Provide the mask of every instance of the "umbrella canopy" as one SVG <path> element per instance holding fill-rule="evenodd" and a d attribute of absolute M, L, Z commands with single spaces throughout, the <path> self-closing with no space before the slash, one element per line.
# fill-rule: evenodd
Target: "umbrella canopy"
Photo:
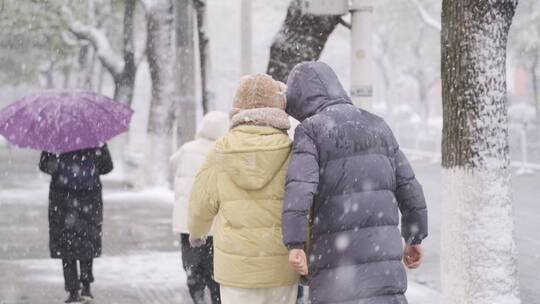
<path fill-rule="evenodd" d="M 22 148 L 30 148 L 58 154 L 94 147 L 100 146 L 115 136 L 128 130 L 133 111 L 129 107 L 98 93 L 82 91 L 58 91 L 47 91 L 25 97 L 12 103 L 0 111 L 0 133 L 12 144 Z"/>

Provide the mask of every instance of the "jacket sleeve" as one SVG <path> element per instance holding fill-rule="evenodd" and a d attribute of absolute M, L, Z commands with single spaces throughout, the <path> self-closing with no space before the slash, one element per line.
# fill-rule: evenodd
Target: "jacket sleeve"
<path fill-rule="evenodd" d="M 59 160 L 57 156 L 54 154 L 47 152 L 42 152 L 41 155 L 39 165 L 39 169 L 43 172 L 47 174 L 52 175 L 57 171 L 58 167 Z"/>
<path fill-rule="evenodd" d="M 289 249 L 298 248 L 303 248 L 307 240 L 309 225 L 309 218 L 314 196 L 317 190 L 319 181 L 319 159 L 318 150 L 311 133 L 309 126 L 304 123 L 296 127 L 292 155 L 287 174 L 286 188 L 282 218 L 282 227 L 284 243 Z"/>
<path fill-rule="evenodd" d="M 191 191 L 188 212 L 188 227 L 190 235 L 196 238 L 202 237 L 208 234 L 212 226 L 214 219 L 218 212 L 219 208 L 219 199 L 217 187 L 217 171 L 216 151 L 212 150 L 207 156 L 204 164 L 195 178 Z"/>
<path fill-rule="evenodd" d="M 428 217 L 426 203 L 422 187 L 416 178 L 413 170 L 409 162 L 404 154 L 400 149 L 390 129 L 388 129 L 390 140 L 390 157 L 395 169 L 396 189 L 395 194 L 401 214 L 401 232 L 403 237 L 408 244 L 420 244 L 424 238 L 428 236 Z"/>
<path fill-rule="evenodd" d="M 98 158 L 98 166 L 99 174 L 102 175 L 110 173 L 113 169 L 113 164 L 111 156 L 109 151 L 107 145 L 105 145 L 98 150 L 101 152 Z"/>

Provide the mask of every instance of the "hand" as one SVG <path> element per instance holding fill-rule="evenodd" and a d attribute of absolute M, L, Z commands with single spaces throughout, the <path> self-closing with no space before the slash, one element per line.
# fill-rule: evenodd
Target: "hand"
<path fill-rule="evenodd" d="M 406 267 L 410 269 L 415 269 L 419 267 L 423 261 L 424 253 L 421 245 L 406 245 L 404 252 L 404 254 L 403 261 Z"/>
<path fill-rule="evenodd" d="M 193 238 L 190 234 L 189 240 L 191 247 L 195 248 L 200 247 L 206 244 L 207 237 L 206 236 L 199 238 Z"/>
<path fill-rule="evenodd" d="M 308 267 L 306 255 L 303 249 L 292 249 L 289 253 L 289 263 L 292 268 L 296 271 L 302 275 L 307 275 L 308 273 Z"/>

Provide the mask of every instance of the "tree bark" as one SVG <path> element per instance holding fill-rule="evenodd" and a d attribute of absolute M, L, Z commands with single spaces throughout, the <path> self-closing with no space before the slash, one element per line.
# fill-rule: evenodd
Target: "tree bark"
<path fill-rule="evenodd" d="M 508 33 L 518 1 L 506 0 L 481 0 L 472 2 L 465 0 L 443 0 L 441 43 L 442 53 L 443 109 L 442 173 L 443 189 L 441 239 L 441 273 L 442 303 L 465 304 L 519 303 L 516 269 L 516 252 L 510 182 L 508 129 L 506 101 L 506 50 Z"/>
<path fill-rule="evenodd" d="M 175 2 L 176 54 L 177 61 L 176 68 L 176 76 L 178 87 L 179 98 L 177 103 L 176 120 L 177 147 L 188 141 L 194 138 L 196 131 L 196 87 L 195 44 L 194 37 L 195 31 L 194 26 L 195 16 L 195 10 L 193 6 L 192 0 L 178 0 Z"/>
<path fill-rule="evenodd" d="M 86 90 L 92 90 L 92 74 L 93 66 L 94 62 L 93 62 L 92 58 L 94 54 L 92 46 L 86 42 L 85 42 L 80 45 L 78 61 L 79 65 L 79 73 L 77 83 L 78 88 Z"/>
<path fill-rule="evenodd" d="M 174 102 L 176 97 L 175 74 L 175 62 L 173 54 L 172 37 L 173 23 L 172 4 L 170 0 L 155 0 L 145 6 L 147 19 L 147 54 L 152 82 L 152 100 L 148 127 L 149 145 L 149 153 L 147 158 L 148 186 L 168 185 L 168 160 L 172 152 L 172 137 L 174 121 Z"/>
<path fill-rule="evenodd" d="M 429 88 L 427 83 L 425 69 L 422 58 L 422 42 L 424 41 L 425 33 L 425 27 L 423 27 L 418 30 L 416 38 L 412 46 L 412 50 L 415 60 L 416 64 L 414 70 L 413 75 L 417 83 L 417 91 L 419 104 L 421 108 L 421 116 L 424 122 L 427 124 L 429 116 L 430 106 L 428 98 L 428 92 Z"/>
<path fill-rule="evenodd" d="M 44 84 L 43 86 L 47 89 L 51 89 L 55 88 L 55 84 L 54 71 L 57 64 L 57 61 L 51 61 L 48 67 L 40 72 L 44 79 Z"/>
<path fill-rule="evenodd" d="M 123 102 L 130 106 L 132 102 L 134 89 L 135 80 L 137 69 L 137 64 L 135 58 L 134 33 L 134 19 L 136 4 L 136 0 L 126 0 L 125 4 L 123 24 L 123 68 L 119 74 L 113 76 L 115 84 L 115 91 L 114 96 L 116 100 Z"/>
<path fill-rule="evenodd" d="M 396 24 L 390 23 L 380 27 L 378 31 L 375 34 L 375 44 L 374 61 L 378 68 L 378 71 L 381 75 L 383 87 L 379 91 L 384 99 L 385 105 L 386 103 L 385 117 L 390 117 L 394 114 L 395 102 L 392 94 L 393 88 L 393 84 L 390 75 L 392 70 L 391 65 L 388 61 L 388 51 L 390 48 L 390 44 L 388 38 L 389 33 L 394 30 Z M 394 119 L 390 119 L 389 122 L 392 127 Z"/>
<path fill-rule="evenodd" d="M 211 94 L 208 88 L 209 84 L 211 61 L 209 47 L 209 38 L 207 32 L 207 27 L 206 23 L 207 11 L 206 0 L 194 0 L 196 10 L 199 47 L 200 61 L 201 83 L 202 106 L 204 115 L 211 110 L 212 106 Z"/>
<path fill-rule="evenodd" d="M 301 4 L 301 0 L 292 0 L 289 6 L 285 20 L 279 31 L 275 37 L 271 47 L 269 65 L 268 63 L 267 73 L 277 80 L 285 82 L 289 73 L 296 64 L 306 61 L 313 61 L 318 60 L 329 37 L 341 20 L 339 16 L 320 16 L 306 15 L 302 14 Z"/>

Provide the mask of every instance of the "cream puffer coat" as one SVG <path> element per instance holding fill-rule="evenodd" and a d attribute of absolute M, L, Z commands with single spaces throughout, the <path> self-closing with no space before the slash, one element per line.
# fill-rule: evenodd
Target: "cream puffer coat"
<path fill-rule="evenodd" d="M 169 160 L 175 176 L 174 182 L 175 202 L 173 212 L 173 231 L 176 233 L 188 233 L 187 222 L 188 206 L 188 202 L 192 185 L 195 177 L 202 165 L 206 156 L 213 146 L 216 140 L 225 135 L 228 130 L 228 116 L 226 113 L 214 111 L 207 114 L 203 118 L 195 140 L 185 143 Z"/>
<path fill-rule="evenodd" d="M 235 128 L 225 136 L 216 142 L 194 183 L 190 200 L 188 223 L 191 237 L 197 238 L 206 235 L 214 223 L 214 270 L 215 280 L 223 285 L 244 288 L 265 288 L 295 285 L 298 281 L 298 276 L 288 263 L 288 251 L 282 242 L 281 217 L 283 206 L 285 179 L 291 150 L 292 142 L 285 132 L 270 127 L 252 126 L 241 126 Z"/>

